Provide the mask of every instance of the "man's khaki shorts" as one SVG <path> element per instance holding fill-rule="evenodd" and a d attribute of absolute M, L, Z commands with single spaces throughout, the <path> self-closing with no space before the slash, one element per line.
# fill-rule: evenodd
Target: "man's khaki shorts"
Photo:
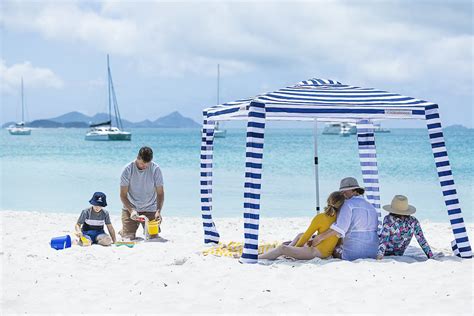
<path fill-rule="evenodd" d="M 134 220 L 130 218 L 130 214 L 128 210 L 122 210 L 122 230 L 120 234 L 122 237 L 127 238 L 135 238 L 136 232 L 140 224 L 140 222 Z M 140 215 L 144 215 L 145 216 L 150 220 L 154 220 L 155 218 L 155 212 L 142 212 L 138 214 Z M 142 225 L 144 228 L 144 223 L 141 223 Z"/>

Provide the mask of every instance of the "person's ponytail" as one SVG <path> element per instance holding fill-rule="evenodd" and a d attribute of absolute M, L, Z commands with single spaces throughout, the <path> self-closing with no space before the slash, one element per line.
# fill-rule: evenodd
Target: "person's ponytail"
<path fill-rule="evenodd" d="M 335 207 L 332 205 L 328 204 L 324 209 L 324 213 L 327 215 L 332 217 L 336 215 L 337 211 Z"/>
<path fill-rule="evenodd" d="M 327 215 L 332 217 L 337 215 L 337 213 L 340 209 L 344 203 L 345 199 L 343 194 L 341 192 L 337 191 L 330 194 L 327 200 L 327 205 L 324 209 L 324 213 Z"/>

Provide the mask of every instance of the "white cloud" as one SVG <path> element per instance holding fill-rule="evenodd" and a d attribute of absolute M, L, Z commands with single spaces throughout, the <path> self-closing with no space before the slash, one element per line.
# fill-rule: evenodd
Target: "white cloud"
<path fill-rule="evenodd" d="M 23 77 L 25 87 L 46 88 L 54 88 L 58 89 L 63 87 L 63 81 L 51 70 L 47 68 L 35 67 L 28 61 L 21 63 L 8 66 L 3 58 L 0 62 L 0 70 L 1 92 L 7 94 L 18 93 L 20 85 L 21 79 Z"/>
<path fill-rule="evenodd" d="M 101 88 L 106 86 L 107 84 L 107 82 L 102 78 L 98 78 L 90 80 L 89 80 L 86 85 L 92 88 L 99 87 Z"/>
<path fill-rule="evenodd" d="M 3 24 L 7 27 L 19 30 L 37 32 L 49 39 L 84 43 L 104 50 L 127 55 L 135 52 L 134 43 L 138 31 L 133 21 L 117 18 L 102 16 L 88 7 L 81 7 L 79 1 L 40 1 L 42 2 L 7 1 L 4 5 L 5 12 L 1 17 Z"/>
<path fill-rule="evenodd" d="M 7 1 L 2 21 L 5 27 L 43 34 L 45 38 L 87 45 L 100 51 L 130 57 L 130 62 L 140 71 L 155 75 L 182 77 L 191 74 L 215 75 L 215 64 L 222 63 L 225 75 L 258 71 L 263 72 L 276 67 L 306 71 L 314 69 L 313 75 L 331 74 L 339 80 L 358 78 L 372 84 L 380 81 L 413 83 L 436 75 L 452 82 L 471 80 L 473 35 L 469 27 L 473 15 L 459 4 L 450 6 L 441 4 L 434 6 L 422 3 L 407 6 L 405 2 L 388 2 L 384 3 L 335 1 L 271 2 L 206 2 L 120 1 L 107 0 L 92 2 L 69 1 L 65 2 L 31 2 Z M 438 19 L 419 19 L 419 13 L 426 17 L 443 16 Z"/>

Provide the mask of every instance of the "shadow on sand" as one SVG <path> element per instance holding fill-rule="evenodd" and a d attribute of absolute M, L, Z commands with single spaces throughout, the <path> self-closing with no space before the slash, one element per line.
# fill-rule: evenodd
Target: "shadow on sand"
<path fill-rule="evenodd" d="M 386 256 L 379 262 L 392 262 L 409 263 L 407 264 L 424 262 L 430 260 L 434 260 L 442 262 L 448 261 L 453 262 L 460 262 L 464 260 L 448 252 L 434 252 L 434 256 L 432 259 L 428 259 L 424 253 L 419 247 L 409 246 L 406 250 L 403 256 Z M 282 256 L 275 260 L 270 260 L 260 259 L 258 263 L 262 265 L 272 265 L 276 264 L 296 266 L 307 264 L 324 265 L 339 262 L 343 262 L 343 260 L 330 257 L 331 258 L 325 259 L 315 258 L 311 260 L 298 260 L 291 258 Z M 373 259 L 360 259 L 352 261 L 352 263 L 371 262 L 376 262 L 379 260 Z"/>

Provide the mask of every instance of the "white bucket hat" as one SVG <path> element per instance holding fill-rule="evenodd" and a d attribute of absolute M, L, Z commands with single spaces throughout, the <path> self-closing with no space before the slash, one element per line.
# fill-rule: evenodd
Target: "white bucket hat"
<path fill-rule="evenodd" d="M 408 199 L 406 196 L 400 195 L 395 195 L 390 205 L 385 205 L 384 204 L 383 209 L 388 212 L 400 215 L 410 215 L 415 213 L 417 209 L 413 206 L 408 204 Z"/>
<path fill-rule="evenodd" d="M 347 177 L 343 179 L 342 179 L 340 183 L 340 186 L 339 191 L 343 191 L 356 189 L 358 188 L 364 190 L 364 188 L 359 186 L 359 185 L 356 179 L 352 177 Z"/>

